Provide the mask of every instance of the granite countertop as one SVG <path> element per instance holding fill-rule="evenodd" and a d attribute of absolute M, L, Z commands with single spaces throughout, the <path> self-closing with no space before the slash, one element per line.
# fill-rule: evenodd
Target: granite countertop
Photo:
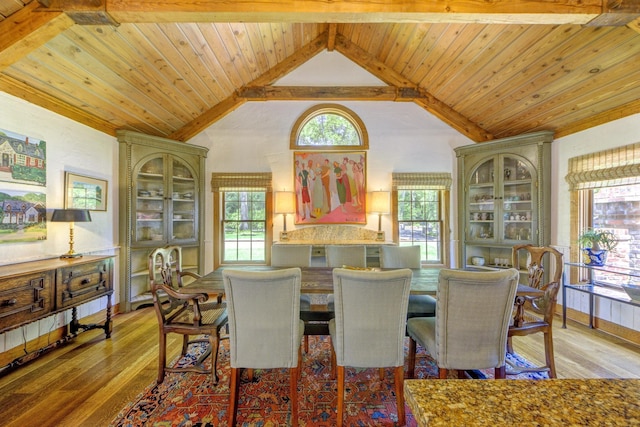
<path fill-rule="evenodd" d="M 409 380 L 405 381 L 405 399 L 419 426 L 567 426 L 603 425 L 614 426 L 640 426 L 640 379 L 561 379 L 539 380 L 440 380 L 436 379 L 422 380 Z"/>

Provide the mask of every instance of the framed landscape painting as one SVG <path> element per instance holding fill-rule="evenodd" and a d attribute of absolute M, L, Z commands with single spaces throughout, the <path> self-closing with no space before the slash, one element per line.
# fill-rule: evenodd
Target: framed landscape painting
<path fill-rule="evenodd" d="M 294 179 L 296 198 L 296 211 L 294 216 L 296 224 L 366 224 L 366 151 L 301 151 L 294 153 Z"/>
<path fill-rule="evenodd" d="M 65 208 L 84 209 L 96 211 L 106 211 L 107 195 L 107 181 L 105 180 L 79 175 L 73 173 L 65 172 Z"/>

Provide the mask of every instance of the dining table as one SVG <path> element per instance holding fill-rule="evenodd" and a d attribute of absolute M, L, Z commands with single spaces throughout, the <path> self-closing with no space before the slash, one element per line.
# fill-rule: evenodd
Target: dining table
<path fill-rule="evenodd" d="M 284 267 L 263 266 L 227 266 L 219 268 L 186 285 L 185 289 L 191 292 L 213 295 L 224 294 L 224 287 L 222 273 L 225 269 L 241 269 L 245 271 L 271 271 L 280 269 Z M 301 294 L 316 294 L 327 295 L 333 293 L 333 267 L 301 267 Z M 415 295 L 429 295 L 436 296 L 437 291 L 440 268 L 421 268 L 412 270 L 412 276 L 410 294 Z M 301 309 L 301 318 L 306 322 L 305 335 L 328 335 L 328 329 L 326 324 L 333 316 L 333 312 L 329 311 L 326 306 L 312 306 L 309 310 Z M 518 308 L 516 313 L 515 324 L 522 320 L 517 317 L 525 315 L 518 304 L 524 301 L 523 296 L 542 296 L 544 291 L 519 283 L 514 303 Z M 484 271 L 491 271 L 484 269 L 465 268 L 465 270 Z M 421 314 L 408 312 L 408 317 L 415 317 Z M 373 268 L 369 270 L 378 271 L 393 270 L 389 269 Z"/>

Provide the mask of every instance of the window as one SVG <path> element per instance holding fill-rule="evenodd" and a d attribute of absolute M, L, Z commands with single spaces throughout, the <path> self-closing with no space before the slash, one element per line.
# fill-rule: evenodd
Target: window
<path fill-rule="evenodd" d="M 218 207 L 214 214 L 214 240 L 215 250 L 214 269 L 223 264 L 238 264 L 265 263 L 267 259 L 267 242 L 271 240 L 270 229 L 267 225 L 271 220 L 270 208 L 271 204 L 271 173 L 214 173 L 212 180 L 212 189 L 214 193 L 214 205 Z"/>
<path fill-rule="evenodd" d="M 422 249 L 422 262 L 428 264 L 447 264 L 446 250 L 448 243 L 447 208 L 449 193 L 452 180 L 449 173 L 419 173 L 413 174 L 393 173 L 393 186 L 395 201 L 395 233 L 400 246 L 419 245 Z"/>
<path fill-rule="evenodd" d="M 224 232 L 222 263 L 244 262 L 265 262 L 266 256 L 265 244 L 266 216 L 266 192 L 229 191 L 224 193 L 222 228 Z"/>
<path fill-rule="evenodd" d="M 572 240 L 575 242 L 579 233 L 586 228 L 591 227 L 611 230 L 619 240 L 618 247 L 609 253 L 607 259 L 607 266 L 640 269 L 640 260 L 637 256 L 640 252 L 640 242 L 634 238 L 640 234 L 640 143 L 576 157 L 569 160 L 569 172 L 566 178 L 572 191 L 572 197 L 578 202 L 571 205 L 578 208 L 571 211 L 573 222 L 578 225 L 571 230 Z M 620 285 L 619 280 L 624 278 L 594 270 L 595 280 L 612 284 Z M 576 243 L 572 248 L 571 259 L 582 259 Z"/>
<path fill-rule="evenodd" d="M 337 104 L 321 104 L 311 108 L 304 112 L 293 126 L 290 142 L 290 149 L 298 149 L 302 148 L 306 150 L 315 149 L 351 149 L 355 147 L 368 149 L 368 136 L 364 125 L 360 118 L 352 111 L 347 108 Z"/>

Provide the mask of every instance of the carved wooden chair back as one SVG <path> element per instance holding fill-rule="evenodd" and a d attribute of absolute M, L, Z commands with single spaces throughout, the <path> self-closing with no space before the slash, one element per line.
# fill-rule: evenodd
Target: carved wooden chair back
<path fill-rule="evenodd" d="M 554 248 L 547 246 L 535 246 L 528 244 L 526 245 L 515 245 L 512 249 L 512 261 L 514 268 L 526 268 L 528 272 L 528 285 L 535 288 L 540 289 L 547 283 L 552 282 L 561 282 L 563 271 L 563 254 Z M 519 257 L 526 254 L 526 262 Z"/>

